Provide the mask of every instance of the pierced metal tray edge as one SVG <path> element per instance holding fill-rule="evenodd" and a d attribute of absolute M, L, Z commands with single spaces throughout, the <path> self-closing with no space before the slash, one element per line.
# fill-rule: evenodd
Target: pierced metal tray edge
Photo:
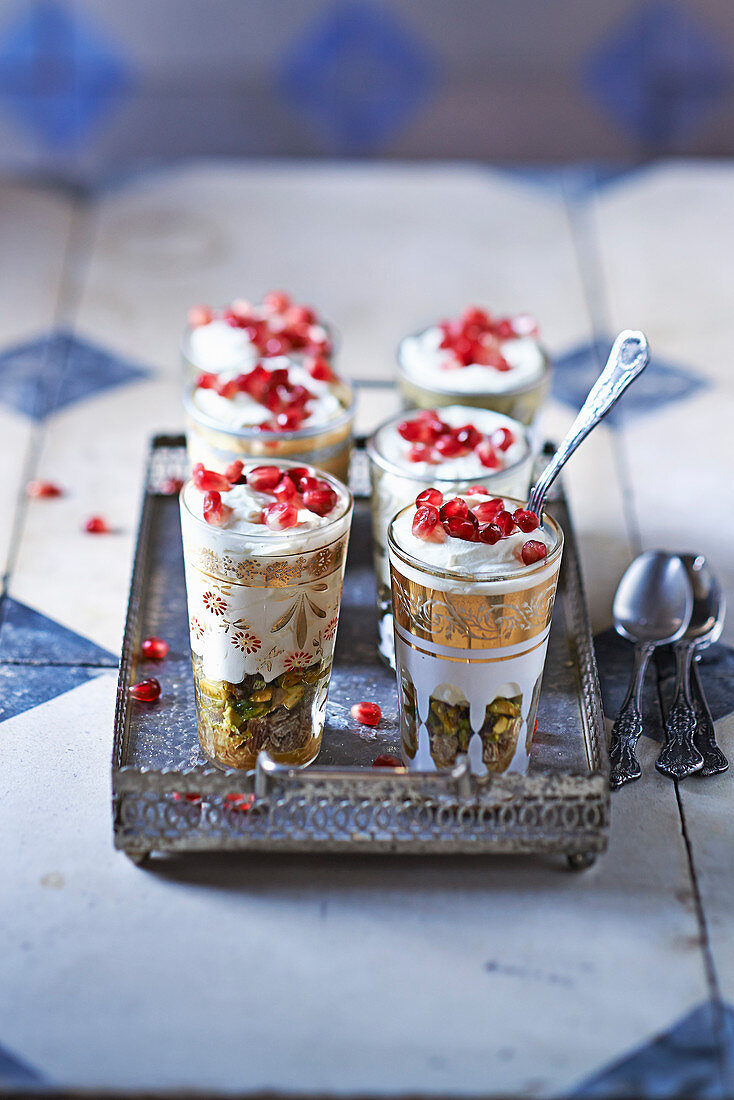
<path fill-rule="evenodd" d="M 565 852 L 574 867 L 586 866 L 607 847 L 610 801 L 604 728 L 598 674 L 575 537 L 564 496 L 554 502 L 562 510 L 567 542 L 564 583 L 581 683 L 584 738 L 590 772 L 581 774 L 547 775 L 498 775 L 482 781 L 470 775 L 463 760 L 449 773 L 374 773 L 362 768 L 317 767 L 297 771 L 266 760 L 252 773 L 214 768 L 156 769 L 123 764 L 126 750 L 128 697 L 127 686 L 139 630 L 139 615 L 148 565 L 148 537 L 154 495 L 149 490 L 154 452 L 161 447 L 179 448 L 185 445 L 184 435 L 157 435 L 152 438 L 145 469 L 144 493 L 136 544 L 117 687 L 112 764 L 114 843 L 133 857 L 149 853 L 139 851 L 141 843 L 118 829 L 116 809 L 124 794 L 194 792 L 216 797 L 240 792 L 270 802 L 273 797 L 302 792 L 304 801 L 341 795 L 374 805 L 386 799 L 416 804 L 438 801 L 448 807 L 517 802 L 551 802 L 585 807 L 588 828 L 538 830 L 534 825 L 482 837 L 480 843 L 440 843 L 411 836 L 407 841 L 388 833 L 333 843 L 333 838 L 287 836 L 261 841 L 240 834 L 221 838 L 219 848 L 301 850 L 306 847 L 335 850 L 445 851 L 522 852 Z M 211 841 L 204 837 L 184 839 L 160 837 L 152 847 L 156 851 L 212 849 Z"/>

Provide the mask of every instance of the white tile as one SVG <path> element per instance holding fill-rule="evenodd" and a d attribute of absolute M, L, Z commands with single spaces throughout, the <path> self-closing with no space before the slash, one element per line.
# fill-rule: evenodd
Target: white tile
<path fill-rule="evenodd" d="M 229 860 L 204 856 L 140 871 L 112 849 L 108 776 L 115 678 L 105 675 L 4 724 L 0 741 L 0 831 L 18 839 L 0 850 L 0 917 L 5 965 L 0 1017 L 2 1042 L 57 1083 L 93 1087 L 236 1089 L 474 1094 L 499 1093 L 566 1093 L 575 1083 L 652 1037 L 705 998 L 706 994 L 673 789 L 652 767 L 656 745 L 643 741 L 644 779 L 615 796 L 612 848 L 599 866 L 582 876 L 520 860 L 258 857 Z"/>
<path fill-rule="evenodd" d="M 734 1006 L 734 929 L 731 924 L 734 907 L 734 881 L 732 875 L 732 854 L 734 850 L 734 804 L 732 800 L 732 774 L 730 770 L 717 776 L 702 779 L 694 777 L 680 784 L 682 802 L 697 875 L 697 881 L 705 914 L 713 959 L 724 1000 Z M 734 714 L 716 723 L 717 742 L 734 767 Z"/>
<path fill-rule="evenodd" d="M 60 286 L 74 215 L 73 201 L 58 190 L 5 179 L 0 181 L 0 237 L 3 243 L 3 263 L 0 269 L 0 296 L 3 306 L 0 316 L 0 346 L 3 350 L 9 345 L 35 336 L 51 327 L 58 314 L 60 303 Z"/>
<path fill-rule="evenodd" d="M 734 314 L 731 308 L 731 288 L 734 281 L 734 164 L 709 162 L 672 162 L 628 176 L 615 185 L 601 190 L 595 216 L 610 305 L 612 327 L 640 327 L 647 333 L 653 351 L 731 387 L 734 383 L 730 353 L 734 340 Z"/>
<path fill-rule="evenodd" d="M 80 324 L 97 339 L 125 354 L 176 371 L 178 345 L 187 305 L 200 301 L 220 303 L 237 296 L 255 297 L 278 286 L 316 304 L 338 327 L 342 343 L 341 369 L 351 377 L 388 378 L 393 374 L 395 348 L 400 336 L 478 299 L 499 310 L 532 311 L 539 317 L 552 352 L 565 348 L 588 336 L 581 284 L 561 198 L 484 169 L 463 166 L 307 165 L 247 164 L 207 161 L 145 177 L 103 198 L 97 211 L 93 253 L 81 300 Z"/>
<path fill-rule="evenodd" d="M 9 592 L 14 597 L 114 653 L 120 650 L 149 438 L 158 431 L 180 430 L 182 421 L 179 390 L 173 382 L 153 379 L 110 390 L 59 412 L 48 421 L 39 460 L 38 470 L 64 487 L 66 495 L 55 501 L 33 502 L 27 509 Z M 89 516 L 100 514 L 116 529 L 110 535 L 90 535 L 82 530 Z"/>
<path fill-rule="evenodd" d="M 0 575 L 4 574 L 7 568 L 14 528 L 16 509 L 23 504 L 24 483 L 26 472 L 26 463 L 33 432 L 32 422 L 22 415 L 0 404 L 0 436 L 2 440 L 3 466 L 3 475 L 0 479 L 0 514 L 2 518 L 0 525 Z M 44 501 L 38 503 L 55 503 L 52 501 Z"/>

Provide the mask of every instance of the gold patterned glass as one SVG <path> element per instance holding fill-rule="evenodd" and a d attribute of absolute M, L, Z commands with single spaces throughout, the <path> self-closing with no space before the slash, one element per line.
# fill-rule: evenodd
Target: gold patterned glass
<path fill-rule="evenodd" d="M 207 469 L 223 472 L 230 463 L 238 459 L 244 461 L 259 461 L 265 464 L 284 460 L 311 465 L 344 481 L 348 480 L 353 438 L 354 396 L 352 388 L 345 381 L 340 381 L 335 388 L 343 407 L 343 413 L 328 423 L 310 427 L 306 425 L 295 431 L 264 431 L 256 427 L 230 428 L 209 417 L 196 407 L 193 397 L 196 386 L 190 385 L 184 393 L 187 450 L 191 466 L 201 461 Z"/>
<path fill-rule="evenodd" d="M 197 492 L 190 481 L 181 493 L 181 514 L 199 739 L 203 752 L 217 765 L 246 769 L 254 768 L 258 753 L 264 749 L 278 762 L 303 767 L 314 760 L 320 749 L 338 619 L 352 508 L 351 494 L 333 479 L 329 479 L 345 503 L 337 518 L 311 534 L 308 550 L 291 550 L 298 536 L 294 529 L 272 537 L 272 550 L 264 554 L 261 539 L 254 554 L 251 539 L 240 533 L 210 526 L 191 511 L 187 502 L 190 493 Z"/>
<path fill-rule="evenodd" d="M 543 528 L 553 536 L 547 557 L 533 566 L 506 566 L 502 574 L 446 572 L 426 565 L 402 550 L 394 538 L 395 521 L 389 526 L 388 539 L 392 586 L 399 711 L 404 761 L 411 769 L 428 771 L 453 766 L 459 753 L 467 753 L 473 773 L 527 771 L 563 546 L 562 530 L 546 512 Z M 522 501 L 506 501 L 509 510 L 522 506 Z"/>
<path fill-rule="evenodd" d="M 513 464 L 494 472 L 488 469 L 469 478 L 453 479 L 432 475 L 428 478 L 418 478 L 411 474 L 410 469 L 396 464 L 383 453 L 380 446 L 385 430 L 404 419 L 404 412 L 379 425 L 368 441 L 367 447 L 370 463 L 372 530 L 374 564 L 377 581 L 378 627 L 379 632 L 378 653 L 391 667 L 395 667 L 393 634 L 391 586 L 387 547 L 387 531 L 390 522 L 398 510 L 413 502 L 420 492 L 431 487 L 439 489 L 447 499 L 478 483 L 486 487 L 490 495 L 507 495 L 521 497 L 527 493 L 531 479 L 533 456 L 530 434 L 521 424 L 516 427 L 524 433 L 525 449 L 521 458 Z"/>

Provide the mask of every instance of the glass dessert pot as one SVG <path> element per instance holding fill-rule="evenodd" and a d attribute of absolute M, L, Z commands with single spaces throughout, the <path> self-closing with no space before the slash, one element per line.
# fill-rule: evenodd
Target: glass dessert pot
<path fill-rule="evenodd" d="M 253 535 L 253 523 L 246 524 L 249 532 L 210 525 L 201 515 L 200 490 L 190 480 L 181 492 L 181 515 L 199 741 L 204 754 L 219 766 L 253 769 L 259 752 L 264 749 L 278 762 L 302 767 L 314 760 L 320 749 L 352 511 L 352 495 L 339 482 L 311 469 L 322 485 L 327 481 L 337 496 L 337 504 L 318 526 L 299 531 L 297 527 L 275 532 L 263 526 L 262 535 Z M 287 475 L 293 463 L 277 463 Z"/>
<path fill-rule="evenodd" d="M 461 406 L 437 410 L 454 426 L 471 419 L 474 411 L 476 427 L 488 434 L 500 427 L 515 433 L 515 443 L 510 453 L 512 460 L 500 469 L 493 470 L 483 467 L 477 460 L 475 469 L 460 476 L 447 476 L 441 472 L 456 467 L 456 463 L 447 462 L 431 465 L 404 460 L 395 449 L 396 427 L 407 416 L 403 412 L 380 425 L 367 442 L 370 464 L 372 528 L 374 564 L 377 581 L 378 625 L 379 635 L 378 648 L 380 655 L 391 667 L 395 667 L 391 585 L 387 545 L 387 533 L 390 522 L 399 510 L 414 501 L 419 493 L 433 485 L 448 497 L 477 482 L 486 487 L 490 496 L 524 497 L 528 490 L 532 473 L 533 453 L 529 431 L 522 424 L 488 410 L 474 410 Z"/>
<path fill-rule="evenodd" d="M 453 766 L 459 753 L 467 753 L 473 774 L 527 771 L 563 546 L 563 532 L 551 517 L 544 515 L 543 531 L 548 539 L 547 556 L 533 565 L 504 564 L 496 569 L 471 572 L 443 569 L 419 560 L 403 548 L 395 530 L 406 508 L 390 524 L 388 540 L 392 582 L 400 728 L 405 765 L 414 770 L 429 771 Z M 520 501 L 507 501 L 506 508 L 523 507 Z"/>
<path fill-rule="evenodd" d="M 353 439 L 354 393 L 348 383 L 340 379 L 332 385 L 341 405 L 341 412 L 328 421 L 312 425 L 307 422 L 295 430 L 264 430 L 256 425 L 240 427 L 230 426 L 203 411 L 196 403 L 197 384 L 188 385 L 184 394 L 187 450 L 191 466 L 201 461 L 206 468 L 223 471 L 235 460 L 253 460 L 265 463 L 287 461 L 310 464 L 344 481 L 348 478 Z"/>

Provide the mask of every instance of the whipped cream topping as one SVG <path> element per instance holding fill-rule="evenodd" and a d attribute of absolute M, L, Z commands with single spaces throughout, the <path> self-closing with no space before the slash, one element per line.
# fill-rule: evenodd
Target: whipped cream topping
<path fill-rule="evenodd" d="M 239 391 L 230 396 L 225 396 L 216 389 L 196 385 L 193 391 L 192 398 L 195 408 L 222 427 L 235 430 L 267 424 L 273 420 L 273 412 L 246 392 Z M 315 427 L 329 423 L 341 416 L 345 408 L 336 391 L 338 387 L 345 387 L 337 380 L 330 382 L 313 378 L 304 366 L 285 357 L 272 357 L 261 362 L 262 368 L 270 373 L 276 370 L 287 369 L 289 385 L 306 387 L 312 396 L 305 405 L 302 426 Z M 218 372 L 218 384 L 222 385 L 236 378 L 241 373 L 237 368 Z M 256 358 L 250 366 L 256 366 Z"/>
<path fill-rule="evenodd" d="M 549 526 L 538 527 L 528 533 L 516 527 L 510 534 L 501 538 L 493 545 L 483 542 L 475 542 L 448 535 L 441 541 L 420 538 L 411 531 L 417 507 L 413 505 L 401 511 L 392 523 L 392 533 L 395 544 L 412 557 L 431 567 L 460 576 L 467 574 L 480 574 L 488 579 L 516 571 L 520 573 L 529 569 L 520 556 L 524 544 L 531 541 L 542 543 L 549 554 L 558 541 Z M 471 511 L 479 504 L 494 499 L 485 494 L 467 494 L 458 494 L 458 499 L 463 500 Z M 511 512 L 522 506 L 517 501 L 506 500 L 506 508 Z"/>
<path fill-rule="evenodd" d="M 488 440 L 502 427 L 512 434 L 512 442 L 504 450 L 494 448 L 498 465 L 490 470 L 482 463 L 476 449 L 455 457 L 441 457 L 439 462 L 412 461 L 409 457 L 413 445 L 399 434 L 398 425 L 402 420 L 415 420 L 415 414 L 402 414 L 383 425 L 375 435 L 374 446 L 378 454 L 389 463 L 403 471 L 410 477 L 432 484 L 433 479 L 457 481 L 467 479 L 476 479 L 481 482 L 518 463 L 528 455 L 530 450 L 525 427 L 511 418 L 491 410 L 459 405 L 452 405 L 435 410 L 441 421 L 455 429 L 470 424 Z"/>
<path fill-rule="evenodd" d="M 299 357 L 305 354 L 327 355 L 332 352 L 329 332 L 310 307 L 295 304 L 283 293 L 275 292 L 266 295 L 261 303 L 255 305 L 239 298 L 223 309 L 214 309 L 204 306 L 193 307 L 189 312 L 190 327 L 187 337 L 187 356 L 201 370 L 219 372 L 237 368 L 244 369 L 261 358 L 284 354 Z"/>
<path fill-rule="evenodd" d="M 441 392 L 461 394 L 500 393 L 510 392 L 530 385 L 542 376 L 546 361 L 542 346 L 534 336 L 526 335 L 499 341 L 498 347 L 508 369 L 499 370 L 492 366 L 472 362 L 461 366 L 457 364 L 450 349 L 441 347 L 445 334 L 439 326 L 433 326 L 416 335 L 404 338 L 400 345 L 398 356 L 400 365 L 406 376 L 424 388 Z"/>
<path fill-rule="evenodd" d="M 215 544 L 219 553 L 227 546 L 233 555 L 252 554 L 297 554 L 323 545 L 323 530 L 346 515 L 350 504 L 350 495 L 341 483 L 312 468 L 297 467 L 331 488 L 335 497 L 335 504 L 324 516 L 307 509 L 300 494 L 286 502 L 295 508 L 297 515 L 295 524 L 283 530 L 272 528 L 263 521 L 263 511 L 279 501 L 273 492 L 257 490 L 247 483 L 234 485 L 230 490 L 219 494 L 223 507 L 222 521 L 214 525 L 206 521 L 205 500 L 209 494 L 190 481 L 183 489 L 183 502 L 189 513 L 204 524 L 206 529 L 206 541 Z M 246 479 L 251 470 L 263 468 L 263 464 L 252 463 L 244 468 L 242 476 Z M 282 464 L 282 474 L 286 474 L 289 466 Z"/>

